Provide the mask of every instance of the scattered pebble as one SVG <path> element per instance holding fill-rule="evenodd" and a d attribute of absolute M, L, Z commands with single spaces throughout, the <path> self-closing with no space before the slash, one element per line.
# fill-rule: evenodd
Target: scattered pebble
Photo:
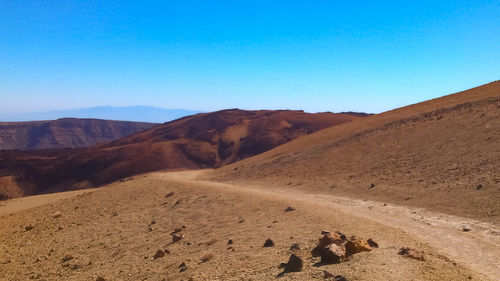
<path fill-rule="evenodd" d="M 72 260 L 74 258 L 70 255 L 65 255 L 61 260 L 62 263 Z"/>
<path fill-rule="evenodd" d="M 58 218 L 62 216 L 62 213 L 59 211 L 55 212 L 53 215 L 52 213 L 52 218 Z"/>
<path fill-rule="evenodd" d="M 285 210 L 285 212 L 288 212 L 296 210 L 296 209 L 290 206 L 288 206 Z"/>
<path fill-rule="evenodd" d="M 418 250 L 406 247 L 402 247 L 398 253 L 398 254 L 403 256 L 407 258 L 410 258 L 421 261 L 424 261 L 424 257 L 422 252 Z"/>
<path fill-rule="evenodd" d="M 269 239 L 267 239 L 264 244 L 263 247 L 271 247 L 275 246 L 275 242 L 274 244 L 273 240 Z"/>
<path fill-rule="evenodd" d="M 183 261 L 179 266 L 180 272 L 183 272 L 187 270 L 187 266 Z"/>
<path fill-rule="evenodd" d="M 161 258 L 165 256 L 165 252 L 161 250 L 158 250 L 153 257 L 154 260 L 155 258 L 155 260 L 159 258 Z"/>

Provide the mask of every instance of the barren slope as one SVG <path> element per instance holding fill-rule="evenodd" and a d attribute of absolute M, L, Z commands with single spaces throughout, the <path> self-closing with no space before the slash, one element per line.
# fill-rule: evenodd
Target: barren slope
<path fill-rule="evenodd" d="M 5 149 L 45 149 L 62 148 L 89 147 L 102 142 L 109 142 L 150 128 L 157 124 L 150 123 L 91 119 L 65 118 L 51 121 L 15 122 L 0 122 L 0 150 Z"/>
<path fill-rule="evenodd" d="M 299 111 L 264 111 L 225 110 L 217 112 L 198 114 L 173 121 L 110 143 L 103 144 L 86 149 L 55 151 L 32 151 L 18 152 L 0 151 L 0 178 L 12 185 L 12 178 L 18 189 L 0 185 L 0 194 L 10 197 L 96 186 L 136 174 L 165 169 L 196 169 L 210 167 L 218 167 L 261 153 L 298 137 L 335 125 L 361 118 L 352 114 L 336 114 L 330 113 L 310 114 Z"/>
<path fill-rule="evenodd" d="M 301 138 L 265 153 L 220 169 L 212 178 L 217 180 L 297 186 L 307 190 L 318 190 L 329 193 L 423 207 L 448 213 L 500 223 L 500 81 L 455 94 L 360 119 Z"/>
<path fill-rule="evenodd" d="M 380 206 L 376 206 L 372 218 L 364 206 L 358 207 L 358 213 L 354 212 L 356 206 L 349 207 L 350 203 L 333 201 L 333 197 L 316 198 L 310 194 L 223 184 L 192 181 L 192 172 L 184 173 L 158 173 L 140 176 L 71 198 L 4 216 L 0 220 L 0 276 L 0 280 L 95 280 L 99 277 L 109 280 L 274 280 L 283 270 L 277 267 L 282 262 L 286 262 L 292 252 L 303 258 L 304 265 L 301 272 L 288 273 L 278 280 L 322 280 L 323 270 L 350 280 L 426 280 L 494 280 L 498 273 L 488 254 L 498 253 L 498 245 L 480 253 L 461 241 L 470 241 L 470 236 L 454 229 L 443 228 L 438 224 L 422 228 L 422 232 L 439 230 L 450 234 L 447 246 L 462 245 L 462 255 L 470 254 L 465 258 L 447 256 L 447 248 L 435 248 L 436 239 L 445 239 L 440 231 L 436 237 L 416 235 L 410 226 L 425 225 L 401 214 L 399 218 L 403 223 L 396 228 L 373 219 L 387 212 Z M 356 254 L 343 263 L 326 265 L 319 263 L 319 258 L 311 257 L 311 251 L 323 229 L 342 232 L 349 236 L 370 237 L 379 244 L 378 248 Z M 397 254 L 402 246 L 415 248 L 424 252 L 424 261 L 409 259 Z M 173 244 L 171 233 L 177 228 L 185 237 Z M 262 247 L 267 238 L 274 240 L 275 247 Z M 486 266 L 486 272 L 492 279 L 474 270 L 483 269 L 482 265 Z M 479 238 L 476 246 L 483 247 L 485 242 Z M 289 250 L 296 242 L 301 250 Z M 288 206 L 295 207 L 294 211 L 284 212 Z M 162 250 L 165 254 L 154 257 L 158 250 Z"/>

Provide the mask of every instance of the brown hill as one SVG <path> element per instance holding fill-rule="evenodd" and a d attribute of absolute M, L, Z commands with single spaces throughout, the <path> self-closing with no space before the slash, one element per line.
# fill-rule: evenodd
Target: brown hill
<path fill-rule="evenodd" d="M 173 121 L 110 143 L 103 144 L 87 149 L 48 151 L 0 151 L 0 175 L 5 183 L 0 189 L 5 197 L 9 197 L 87 187 L 99 185 L 140 173 L 165 169 L 195 169 L 211 167 L 218 167 L 258 154 L 301 136 L 332 126 L 361 118 L 351 114 L 338 114 L 328 113 L 310 114 L 299 111 L 247 111 L 235 109 L 194 115 Z"/>
<path fill-rule="evenodd" d="M 283 145 L 265 153 L 220 169 L 213 176 L 215 180 L 259 183 L 267 185 L 287 185 L 352 197 L 417 206 L 499 223 L 500 210 L 500 80 L 462 92 L 360 119 L 312 134 Z"/>
<path fill-rule="evenodd" d="M 36 149 L 69 148 L 82 147 L 90 147 L 102 142 L 107 142 L 118 139 L 143 130 L 149 129 L 157 124 L 140 122 L 114 121 L 109 120 L 65 118 L 51 121 L 13 122 L 0 122 L 0 150 L 21 149 L 19 150 Z"/>

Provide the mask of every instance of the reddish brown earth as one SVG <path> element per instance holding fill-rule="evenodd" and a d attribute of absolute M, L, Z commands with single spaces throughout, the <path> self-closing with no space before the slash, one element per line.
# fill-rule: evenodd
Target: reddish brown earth
<path fill-rule="evenodd" d="M 359 119 L 306 136 L 259 155 L 222 168 L 211 178 L 218 181 L 248 183 L 270 186 L 289 186 L 312 191 L 426 208 L 446 213 L 468 217 L 500 224 L 500 81 L 491 83 L 455 94 Z"/>
<path fill-rule="evenodd" d="M 310 114 L 299 111 L 247 111 L 235 109 L 194 115 L 169 122 L 113 142 L 98 145 L 88 149 L 67 150 L 0 152 L 0 180 L 10 183 L 0 187 L 0 193 L 7 197 L 12 197 L 90 187 L 104 184 L 136 174 L 159 170 L 213 168 L 222 166 L 266 151 L 291 140 L 322 129 L 361 118 L 353 114 L 338 114 L 328 113 Z"/>
<path fill-rule="evenodd" d="M 13 122 L 0 122 L 0 150 L 21 149 L 19 150 L 86 147 L 94 146 L 98 143 L 111 141 L 148 129 L 158 124 L 152 123 L 88 119 L 64 118 L 51 121 Z"/>

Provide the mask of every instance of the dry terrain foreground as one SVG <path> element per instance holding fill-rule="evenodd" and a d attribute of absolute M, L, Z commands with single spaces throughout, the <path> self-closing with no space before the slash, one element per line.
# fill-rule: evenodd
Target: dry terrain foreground
<path fill-rule="evenodd" d="M 0 217 L 0 280 L 301 280 L 324 279 L 324 271 L 343 276 L 348 280 L 499 280 L 499 232 L 494 226 L 471 220 L 388 204 L 356 200 L 324 194 L 307 193 L 294 188 L 271 188 L 267 186 L 244 186 L 196 180 L 211 172 L 197 171 L 165 173 L 160 172 L 138 176 L 45 205 L 19 211 L 10 209 L 10 200 L 1 209 L 4 215 Z M 322 230 L 339 231 L 349 236 L 372 238 L 380 246 L 368 252 L 361 252 L 338 264 L 323 265 L 310 252 L 317 243 Z M 283 269 L 277 268 L 282 262 L 286 263 L 292 252 L 303 259 L 303 271 L 287 273 L 278 278 Z M 423 252 L 424 261 L 397 255 L 401 247 L 409 247 Z M 272 239 L 274 247 L 262 247 L 267 239 Z M 181 239 L 173 244 L 173 233 Z M 470 227 L 470 231 L 464 232 L 461 227 Z M 293 244 L 298 244 L 294 250 L 290 249 Z"/>

